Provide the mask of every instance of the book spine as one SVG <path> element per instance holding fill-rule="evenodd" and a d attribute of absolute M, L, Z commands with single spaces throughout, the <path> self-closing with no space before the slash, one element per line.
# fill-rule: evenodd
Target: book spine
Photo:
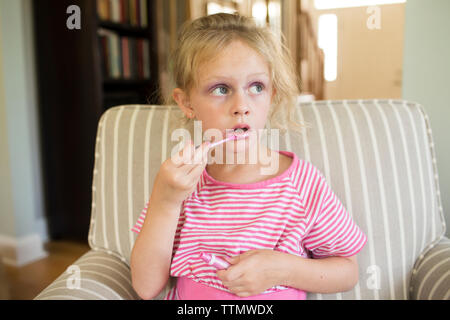
<path fill-rule="evenodd" d="M 138 78 L 140 79 L 144 78 L 143 71 L 143 41 L 142 39 L 138 39 L 137 41 L 138 61 Z"/>
<path fill-rule="evenodd" d="M 123 37 L 122 40 L 122 61 L 123 67 L 124 73 L 123 71 L 123 76 L 125 79 L 129 79 L 130 77 L 130 65 L 129 46 L 129 42 L 127 37 Z"/>
<path fill-rule="evenodd" d="M 121 0 L 123 4 L 124 16 L 124 22 L 125 24 L 129 24 L 130 23 L 129 10 L 129 0 Z"/>
<path fill-rule="evenodd" d="M 136 55 L 135 44 L 135 40 L 134 38 L 130 38 L 129 40 L 130 58 L 130 77 L 133 79 L 137 78 L 136 77 L 135 67 L 136 63 Z"/>
<path fill-rule="evenodd" d="M 144 70 L 143 71 L 143 75 L 145 79 L 149 79 L 150 77 L 150 59 L 149 42 L 148 40 L 144 40 L 143 43 L 143 66 Z"/>
<path fill-rule="evenodd" d="M 113 49 L 113 41 L 111 36 L 109 34 L 107 37 L 107 42 L 108 64 L 109 73 L 108 74 L 109 78 L 114 78 L 114 70 Z"/>
<path fill-rule="evenodd" d="M 116 79 L 120 78 L 120 67 L 119 40 L 119 36 L 116 34 L 112 33 L 110 39 L 111 37 L 111 44 L 110 48 L 111 52 L 110 58 L 112 63 L 111 62 L 112 74 L 112 78 Z"/>
<path fill-rule="evenodd" d="M 124 24 L 125 22 L 126 24 L 125 6 L 125 4 L 124 0 L 119 0 L 120 2 L 120 23 Z"/>
<path fill-rule="evenodd" d="M 140 0 L 135 0 L 136 14 L 136 25 L 139 26 L 140 26 Z"/>
<path fill-rule="evenodd" d="M 105 9 L 106 19 L 104 20 L 109 21 L 111 18 L 111 5 L 109 0 L 104 0 Z"/>
<path fill-rule="evenodd" d="M 123 52 L 121 42 L 122 44 L 122 37 L 118 36 L 117 37 L 118 57 L 118 61 L 117 62 L 119 69 L 119 78 L 123 78 L 124 73 L 123 66 L 123 62 L 122 64 L 123 58 Z"/>
<path fill-rule="evenodd" d="M 147 0 L 140 0 L 140 17 L 141 27 L 146 28 L 148 25 L 148 16 L 147 18 L 148 11 L 147 4 Z"/>
<path fill-rule="evenodd" d="M 134 60 L 134 78 L 137 79 L 139 78 L 139 68 L 138 51 L 138 39 L 134 39 Z"/>
<path fill-rule="evenodd" d="M 129 8 L 130 14 L 130 21 L 131 25 L 135 26 L 136 24 L 136 4 L 135 0 L 129 0 L 129 4 L 130 4 Z"/>
<path fill-rule="evenodd" d="M 107 10 L 108 10 L 106 5 L 105 0 L 97 0 L 97 13 L 100 20 L 107 20 L 107 16 L 108 14 Z"/>
<path fill-rule="evenodd" d="M 111 15 L 112 13 L 111 20 L 111 21 L 116 23 L 120 23 L 120 4 L 119 0 L 110 0 L 111 10 Z"/>

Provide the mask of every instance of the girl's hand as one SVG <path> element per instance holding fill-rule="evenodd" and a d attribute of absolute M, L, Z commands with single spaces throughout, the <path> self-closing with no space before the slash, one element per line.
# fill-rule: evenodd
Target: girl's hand
<path fill-rule="evenodd" d="M 188 198 L 195 189 L 202 173 L 207 164 L 207 159 L 210 142 L 206 141 L 196 149 L 192 142 L 187 144 L 180 152 L 163 162 L 157 175 L 155 180 L 151 198 L 151 201 L 157 201 L 166 205 L 180 207 L 183 201 Z"/>
<path fill-rule="evenodd" d="M 282 252 L 264 249 L 250 250 L 238 256 L 226 259 L 231 265 L 228 269 L 217 271 L 217 275 L 224 285 L 233 293 L 241 297 L 247 297 L 262 293 L 269 288 L 281 284 L 282 272 L 279 262 Z"/>

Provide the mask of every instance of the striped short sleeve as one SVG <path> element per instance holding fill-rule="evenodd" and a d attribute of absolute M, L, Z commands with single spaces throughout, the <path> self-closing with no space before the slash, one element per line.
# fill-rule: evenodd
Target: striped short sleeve
<path fill-rule="evenodd" d="M 135 224 L 131 230 L 132 231 L 138 234 L 139 233 L 140 233 L 142 227 L 146 216 L 149 202 L 148 201 L 144 208 L 141 212 Z"/>
<path fill-rule="evenodd" d="M 356 224 L 339 199 L 328 184 L 324 177 L 318 171 L 317 178 L 317 182 L 314 194 L 316 205 L 312 207 L 312 214 L 310 230 L 303 240 L 303 244 L 312 254 L 312 258 L 324 258 L 330 256 L 336 256 L 349 257 L 358 253 L 364 246 L 367 240 L 366 236 Z"/>

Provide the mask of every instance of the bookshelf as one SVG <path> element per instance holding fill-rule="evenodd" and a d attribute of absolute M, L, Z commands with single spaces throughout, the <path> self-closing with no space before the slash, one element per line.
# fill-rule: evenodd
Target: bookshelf
<path fill-rule="evenodd" d="M 33 2 L 33 15 L 39 114 L 44 184 L 45 208 L 50 239 L 61 239 L 86 241 L 90 222 L 92 195 L 92 176 L 97 128 L 98 122 L 104 111 L 112 106 L 137 103 L 160 104 L 158 92 L 158 70 L 154 0 L 105 0 L 41 0 Z M 66 26 L 66 21 L 70 15 L 65 12 L 70 5 L 78 5 L 81 13 L 81 29 L 69 30 Z M 104 53 L 104 45 L 112 48 L 115 40 L 116 48 Z M 128 52 L 128 59 L 123 55 L 122 48 Z M 137 62 L 130 57 L 138 57 Z M 111 36 L 115 39 L 110 43 Z M 115 58 L 111 58 L 112 51 Z M 142 7 L 143 11 L 136 10 Z"/>
<path fill-rule="evenodd" d="M 103 102 L 104 108 L 125 103 L 160 103 L 157 93 L 158 87 L 157 81 L 158 77 L 156 47 L 156 38 L 154 30 L 155 26 L 152 14 L 155 10 L 154 1 L 148 0 L 96 0 L 97 29 L 102 80 Z"/>

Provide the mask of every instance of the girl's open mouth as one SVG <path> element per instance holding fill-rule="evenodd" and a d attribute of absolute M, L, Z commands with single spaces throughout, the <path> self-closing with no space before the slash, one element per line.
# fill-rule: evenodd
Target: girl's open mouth
<path fill-rule="evenodd" d="M 247 128 L 238 128 L 234 130 L 234 134 L 237 136 L 245 134 L 247 132 L 248 132 L 249 129 Z"/>
<path fill-rule="evenodd" d="M 226 129 L 224 133 L 225 140 L 230 141 L 231 139 L 231 141 L 235 140 L 235 141 L 248 139 L 252 130 L 251 130 L 249 125 L 245 124 L 239 124 L 241 125 L 236 125 L 235 127 L 230 129 Z"/>
<path fill-rule="evenodd" d="M 248 124 L 242 123 L 244 124 L 240 124 L 233 127 L 232 130 L 233 130 L 232 133 L 233 134 L 236 136 L 246 135 L 247 138 L 250 130 L 250 126 Z"/>

